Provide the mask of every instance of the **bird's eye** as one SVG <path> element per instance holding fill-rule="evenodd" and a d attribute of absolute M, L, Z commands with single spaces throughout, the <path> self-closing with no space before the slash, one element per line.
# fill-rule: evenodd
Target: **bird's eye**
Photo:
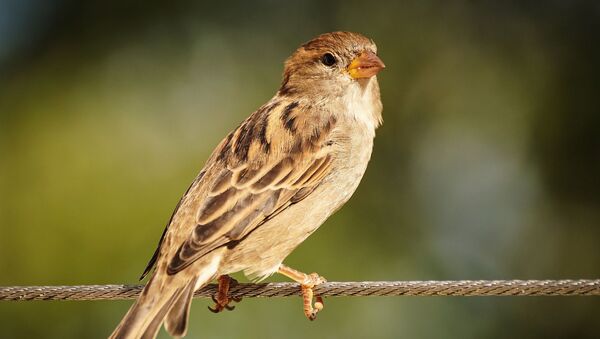
<path fill-rule="evenodd" d="M 321 57 L 321 61 L 324 65 L 329 66 L 333 66 L 337 61 L 335 57 L 330 53 L 326 53 Z"/>

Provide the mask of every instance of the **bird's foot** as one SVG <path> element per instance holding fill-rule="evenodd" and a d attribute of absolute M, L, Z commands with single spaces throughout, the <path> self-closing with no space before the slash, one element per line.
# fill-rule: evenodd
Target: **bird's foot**
<path fill-rule="evenodd" d="M 278 272 L 301 284 L 302 298 L 303 296 L 304 313 L 309 320 L 315 320 L 317 313 L 324 308 L 324 302 L 322 296 L 314 296 L 313 288 L 318 285 L 326 282 L 326 279 L 316 273 L 306 274 L 281 264 Z M 313 303 L 313 297 L 317 300 Z"/>
<path fill-rule="evenodd" d="M 305 277 L 303 282 L 301 282 L 302 297 L 303 297 L 304 312 L 307 318 L 312 321 L 316 319 L 316 314 L 324 308 L 324 302 L 322 296 L 314 296 L 313 288 L 317 285 L 324 283 L 327 280 L 316 273 L 311 273 Z M 316 300 L 313 305 L 313 295 Z"/>
<path fill-rule="evenodd" d="M 224 310 L 232 311 L 236 307 L 228 305 L 232 301 L 237 302 L 241 302 L 242 298 L 229 297 L 229 292 L 230 286 L 238 283 L 237 280 L 232 278 L 227 275 L 222 275 L 218 277 L 218 290 L 216 296 L 212 295 L 212 299 L 215 303 L 215 305 L 212 309 L 209 305 L 208 308 L 212 313 L 218 313 Z"/>

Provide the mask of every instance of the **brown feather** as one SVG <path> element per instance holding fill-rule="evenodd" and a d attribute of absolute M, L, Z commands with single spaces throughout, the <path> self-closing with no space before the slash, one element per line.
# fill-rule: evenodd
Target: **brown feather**
<path fill-rule="evenodd" d="M 189 318 L 189 313 L 192 299 L 194 293 L 195 281 L 192 280 L 173 304 L 165 317 L 165 327 L 168 333 L 175 337 L 182 337 L 186 335 L 187 329 L 187 325 Z"/>

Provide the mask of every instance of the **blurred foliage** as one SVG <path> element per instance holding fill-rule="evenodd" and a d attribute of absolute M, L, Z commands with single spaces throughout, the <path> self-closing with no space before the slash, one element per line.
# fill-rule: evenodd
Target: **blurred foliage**
<path fill-rule="evenodd" d="M 385 123 L 378 133 L 371 165 L 353 200 L 289 257 L 287 263 L 305 271 L 317 271 L 331 280 L 490 279 L 598 278 L 600 274 L 600 118 L 598 95 L 600 91 L 600 7 L 597 1 L 479 2 L 407 1 L 390 3 L 355 1 L 196 3 L 185 1 L 77 1 L 3 0 L 0 7 L 0 285 L 135 283 L 152 252 L 174 205 L 218 141 L 241 120 L 273 95 L 280 81 L 283 61 L 299 44 L 322 32 L 342 29 L 360 32 L 374 39 L 388 68 L 380 75 Z M 207 300 L 195 300 L 191 316 L 190 337 L 261 338 L 507 338 L 597 338 L 600 331 L 598 299 L 588 298 L 329 298 L 326 310 L 312 324 L 303 318 L 300 299 L 245 299 L 234 312 L 214 315 L 206 311 Z M 106 338 L 131 302 L 6 302 L 0 304 L 1 338 Z"/>

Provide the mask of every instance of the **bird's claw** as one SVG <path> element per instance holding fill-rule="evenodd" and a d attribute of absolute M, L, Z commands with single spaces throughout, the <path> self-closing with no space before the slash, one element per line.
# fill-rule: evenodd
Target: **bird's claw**
<path fill-rule="evenodd" d="M 305 278 L 301 285 L 302 294 L 303 298 L 304 312 L 307 318 L 312 321 L 316 319 L 317 313 L 324 308 L 324 302 L 322 296 L 314 296 L 313 288 L 317 285 L 324 283 L 327 280 L 316 273 L 312 273 L 305 276 Z M 313 296 L 316 300 L 313 305 Z"/>
<path fill-rule="evenodd" d="M 315 320 L 317 313 L 324 308 L 324 302 L 322 296 L 314 296 L 313 288 L 318 285 L 326 282 L 326 279 L 316 273 L 306 274 L 285 265 L 281 264 L 278 270 L 278 272 L 297 282 L 301 285 L 301 289 L 303 300 L 304 313 L 309 320 Z M 313 298 L 316 299 L 313 305 Z"/>
<path fill-rule="evenodd" d="M 218 277 L 218 290 L 216 294 L 211 297 L 215 303 L 214 307 L 207 306 L 209 310 L 214 313 L 218 313 L 224 310 L 232 311 L 236 307 L 228 304 L 232 301 L 239 302 L 243 299 L 239 297 L 229 297 L 229 289 L 231 285 L 237 284 L 236 280 L 226 275 Z"/>
<path fill-rule="evenodd" d="M 219 313 L 224 310 L 226 310 L 231 311 L 235 309 L 235 306 L 225 305 L 221 305 L 217 303 L 214 308 L 209 306 L 207 306 L 208 310 L 214 313 Z"/>

